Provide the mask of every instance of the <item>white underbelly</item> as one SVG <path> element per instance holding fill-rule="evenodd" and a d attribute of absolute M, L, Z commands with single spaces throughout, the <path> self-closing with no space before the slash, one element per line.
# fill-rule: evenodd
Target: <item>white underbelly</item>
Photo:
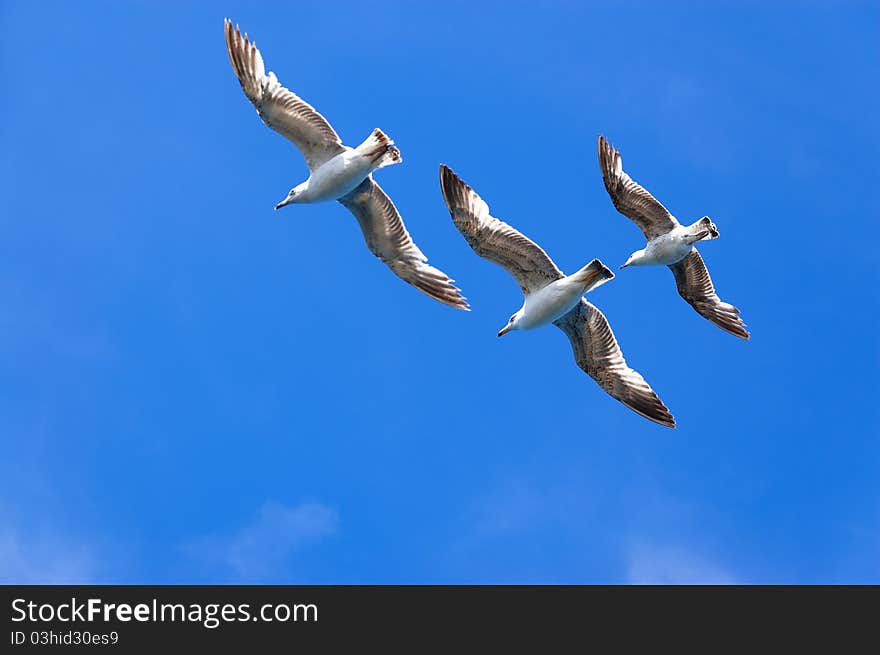
<path fill-rule="evenodd" d="M 358 154 L 353 149 L 339 154 L 316 169 L 312 174 L 309 181 L 308 196 L 310 202 L 314 202 L 337 199 L 349 193 L 361 183 L 370 173 L 372 164 L 369 159 Z"/>
<path fill-rule="evenodd" d="M 549 323 L 563 316 L 576 306 L 583 294 L 583 286 L 566 284 L 563 278 L 527 296 L 525 300 L 525 313 L 520 324 L 523 329 L 532 329 Z"/>
<path fill-rule="evenodd" d="M 646 261 L 654 264 L 665 265 L 670 265 L 679 261 L 687 255 L 693 247 L 682 238 L 671 233 L 662 236 L 649 243 L 646 249 Z"/>

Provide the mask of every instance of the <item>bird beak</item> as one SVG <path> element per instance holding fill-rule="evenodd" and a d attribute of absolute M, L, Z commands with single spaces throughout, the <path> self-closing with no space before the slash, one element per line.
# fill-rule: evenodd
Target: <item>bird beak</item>
<path fill-rule="evenodd" d="M 499 338 L 511 330 L 511 327 L 509 323 L 508 325 L 503 328 L 499 331 L 497 335 Z"/>
<path fill-rule="evenodd" d="M 277 211 L 277 210 L 286 205 L 291 203 L 293 199 L 289 196 L 283 200 L 276 205 L 274 209 Z"/>
<path fill-rule="evenodd" d="M 629 262 L 625 263 L 619 267 L 619 270 L 621 270 L 629 266 Z"/>

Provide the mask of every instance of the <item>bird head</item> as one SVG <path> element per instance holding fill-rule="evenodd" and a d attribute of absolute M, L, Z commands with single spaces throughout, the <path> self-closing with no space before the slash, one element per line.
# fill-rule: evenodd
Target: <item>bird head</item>
<path fill-rule="evenodd" d="M 638 250 L 631 254 L 625 262 L 624 264 L 619 267 L 622 269 L 635 264 L 642 256 L 644 254 L 644 250 Z"/>
<path fill-rule="evenodd" d="M 517 312 L 511 316 L 506 325 L 498 332 L 497 336 L 500 337 L 510 331 L 515 329 L 519 329 L 518 325 L 520 318 L 523 313 L 522 309 Z"/>
<path fill-rule="evenodd" d="M 286 205 L 295 203 L 300 202 L 301 195 L 303 190 L 303 185 L 302 184 L 291 189 L 285 199 L 280 202 L 275 206 L 275 211 Z"/>

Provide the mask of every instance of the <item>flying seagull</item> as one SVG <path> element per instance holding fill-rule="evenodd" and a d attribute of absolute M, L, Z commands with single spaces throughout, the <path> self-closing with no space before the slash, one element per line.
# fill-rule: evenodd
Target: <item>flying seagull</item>
<path fill-rule="evenodd" d="M 674 418 L 639 372 L 628 367 L 609 324 L 602 312 L 582 297 L 586 293 L 613 278 L 614 274 L 596 258 L 571 276 L 564 275 L 542 248 L 508 224 L 490 215 L 488 205 L 448 167 L 440 165 L 441 189 L 454 223 L 476 254 L 504 267 L 517 281 L 524 296 L 524 304 L 498 333 L 499 337 L 512 330 L 535 328 L 551 322 L 568 335 L 576 363 L 609 394 L 642 416 L 667 427 L 675 427 Z"/>
<path fill-rule="evenodd" d="M 719 235 L 717 228 L 707 215 L 688 226 L 682 226 L 671 213 L 645 189 L 623 171 L 620 153 L 601 135 L 597 138 L 599 159 L 605 186 L 616 209 L 636 223 L 644 234 L 648 242 L 645 248 L 634 252 L 621 267 L 649 265 L 668 265 L 674 274 L 679 294 L 701 315 L 722 329 L 747 341 L 750 335 L 740 317 L 738 308 L 722 301 L 718 296 L 703 260 L 694 245 L 698 241 L 716 239 Z"/>
<path fill-rule="evenodd" d="M 450 278 L 441 271 L 427 264 L 427 258 L 410 237 L 402 218 L 389 197 L 372 178 L 373 171 L 402 161 L 400 152 L 381 130 L 375 129 L 365 141 L 355 148 L 343 145 L 340 138 L 328 121 L 309 104 L 280 84 L 273 72 L 266 73 L 260 50 L 229 19 L 225 19 L 225 37 L 230 61 L 245 94 L 253 104 L 265 124 L 291 141 L 302 153 L 310 170 L 309 178 L 293 188 L 275 209 L 291 204 L 337 200 L 351 211 L 359 223 L 368 248 L 398 276 L 424 293 L 441 302 L 459 309 L 468 310 L 468 304 Z"/>

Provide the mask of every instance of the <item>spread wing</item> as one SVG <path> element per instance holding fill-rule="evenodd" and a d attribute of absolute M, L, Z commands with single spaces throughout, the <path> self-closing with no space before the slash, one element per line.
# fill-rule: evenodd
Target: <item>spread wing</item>
<path fill-rule="evenodd" d="M 245 94 L 253 104 L 265 124 L 291 141 L 303 154 L 310 169 L 313 170 L 345 149 L 339 137 L 327 120 L 310 105 L 279 83 L 274 73 L 266 73 L 262 56 L 254 43 L 226 18 L 224 22 L 227 49 L 231 63 Z"/>
<path fill-rule="evenodd" d="M 722 329 L 742 339 L 748 340 L 750 335 L 740 317 L 738 308 L 721 300 L 716 293 L 709 273 L 698 251 L 694 248 L 688 255 L 675 264 L 669 266 L 675 277 L 679 294 L 701 315 L 715 324 Z"/>
<path fill-rule="evenodd" d="M 427 264 L 427 258 L 412 240 L 399 213 L 389 197 L 369 175 L 358 187 L 338 201 L 354 214 L 361 228 L 368 247 L 375 255 L 391 268 L 394 273 L 424 293 L 441 302 L 459 309 L 468 310 L 468 304 L 450 278 L 441 271 Z"/>
<path fill-rule="evenodd" d="M 543 249 L 508 224 L 490 215 L 488 205 L 448 167 L 440 165 L 441 190 L 454 223 L 476 254 L 504 267 L 516 280 L 524 294 L 529 294 L 564 276 Z"/>
<path fill-rule="evenodd" d="M 616 209 L 636 223 L 649 241 L 670 231 L 679 224 L 675 217 L 645 189 L 622 170 L 622 162 L 620 154 L 601 134 L 598 138 L 599 160 L 605 186 Z"/>
<path fill-rule="evenodd" d="M 583 298 L 580 303 L 566 315 L 553 322 L 569 336 L 577 365 L 594 379 L 607 393 L 647 419 L 668 427 L 675 427 L 675 420 L 669 411 L 638 371 L 628 367 L 615 337 L 607 320 L 600 310 Z"/>

